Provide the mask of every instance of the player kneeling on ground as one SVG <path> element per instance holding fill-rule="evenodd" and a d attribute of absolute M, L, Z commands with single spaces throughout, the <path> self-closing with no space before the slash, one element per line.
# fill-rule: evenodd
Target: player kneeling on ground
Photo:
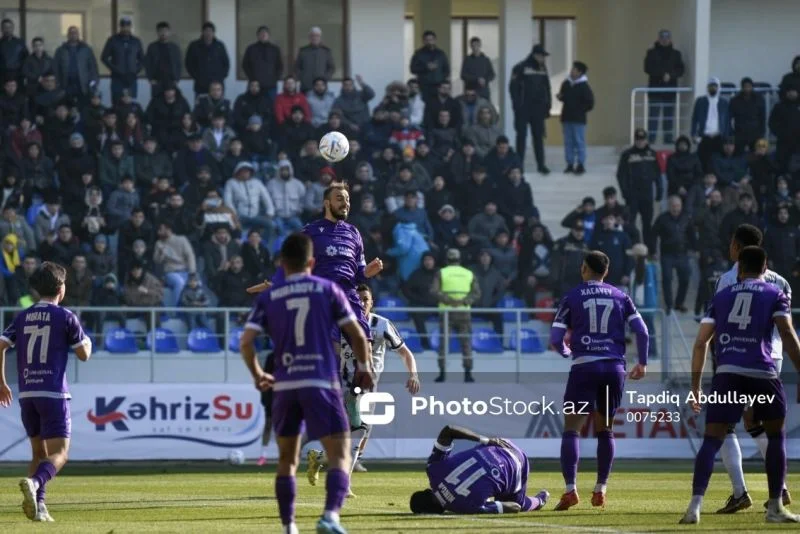
<path fill-rule="evenodd" d="M 410 499 L 410 510 L 416 514 L 440 514 L 447 511 L 459 514 L 495 514 L 533 511 L 544 508 L 550 493 L 543 489 L 534 497 L 528 497 L 526 493 L 529 464 L 526 454 L 511 442 L 501 438 L 487 438 L 464 428 L 445 426 L 439 434 L 425 468 L 431 488 L 415 492 Z M 456 438 L 481 443 L 471 449 L 451 455 L 452 443 Z"/>
<path fill-rule="evenodd" d="M 20 403 L 22 422 L 30 441 L 33 455 L 28 471 L 30 477 L 20 480 L 19 485 L 23 495 L 23 511 L 28 519 L 41 522 L 53 522 L 45 504 L 45 487 L 66 464 L 70 442 L 71 420 L 68 389 L 65 375 L 70 349 L 74 349 L 76 356 L 83 362 L 91 357 L 92 342 L 84 333 L 76 316 L 70 311 L 59 306 L 65 295 L 66 269 L 54 263 L 46 262 L 31 276 L 30 285 L 41 296 L 37 303 L 18 314 L 0 337 L 0 406 L 9 407 L 12 400 L 11 391 L 5 380 L 5 352 L 16 345 Z"/>
<path fill-rule="evenodd" d="M 384 359 L 387 347 L 396 352 L 402 360 L 409 374 L 405 387 L 411 395 L 416 395 L 421 390 L 414 355 L 408 348 L 392 322 L 383 316 L 371 313 L 374 302 L 371 290 L 365 283 L 357 287 L 358 295 L 368 320 L 372 341 L 372 364 L 375 375 L 375 389 L 385 366 Z M 361 437 L 353 449 L 353 460 L 351 471 L 367 472 L 359 461 L 363 453 L 370 435 L 371 427 L 362 423 L 357 406 L 359 397 L 352 389 L 357 386 L 351 382 L 357 368 L 353 351 L 342 335 L 341 346 L 341 368 L 343 385 L 347 389 L 346 403 L 351 429 L 351 438 L 355 442 L 356 435 L 360 433 Z M 312 449 L 307 453 L 308 467 L 307 475 L 310 484 L 315 485 L 324 462 L 324 456 L 322 451 Z M 356 496 L 350 490 L 347 497 Z"/>

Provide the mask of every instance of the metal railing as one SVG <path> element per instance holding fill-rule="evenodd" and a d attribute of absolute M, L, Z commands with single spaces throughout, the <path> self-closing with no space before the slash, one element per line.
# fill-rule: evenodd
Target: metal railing
<path fill-rule="evenodd" d="M 87 307 L 71 309 L 78 315 L 93 340 L 95 353 L 98 357 L 89 368 L 72 363 L 68 377 L 72 383 L 105 381 L 108 376 L 132 382 L 208 382 L 210 377 L 217 382 L 241 382 L 249 379 L 238 357 L 238 341 L 232 337 L 243 325 L 248 308 Z M 469 344 L 480 359 L 493 358 L 506 362 L 505 372 L 514 372 L 518 382 L 524 371 L 523 366 L 535 360 L 528 356 L 548 352 L 550 322 L 556 310 L 548 308 L 474 308 L 465 310 L 413 307 L 375 309 L 393 321 L 409 345 L 424 353 L 442 348 L 446 360 L 453 351 L 452 340 Z M 657 348 L 662 382 L 686 368 L 691 354 L 672 354 L 676 336 L 683 336 L 679 326 L 662 309 L 641 309 L 641 313 L 650 328 L 651 341 Z M 186 347 L 191 332 L 197 325 L 217 341 L 214 352 L 191 351 Z M 107 351 L 107 336 L 116 333 L 111 329 L 126 329 L 123 335 L 135 337 L 135 347 L 123 352 Z M 453 313 L 470 313 L 470 332 L 459 334 L 451 331 Z M 20 308 L 0 308 L 0 322 L 5 328 Z M 157 341 L 163 341 L 166 335 L 173 337 L 175 344 L 166 349 L 157 347 Z M 529 340 L 537 346 L 531 351 L 527 349 Z M 104 367 L 92 370 L 100 361 Z M 432 359 L 430 354 L 421 358 Z"/>
<path fill-rule="evenodd" d="M 695 97 L 692 87 L 662 88 L 637 87 L 631 90 L 630 105 L 630 144 L 634 142 L 634 133 L 637 128 L 643 128 L 652 135 L 652 132 L 662 132 L 661 142 L 665 137 L 671 136 L 673 141 L 681 135 L 691 135 L 691 119 Z M 778 102 L 779 93 L 777 88 L 757 87 L 753 90 L 763 96 L 765 104 L 765 131 L 770 138 L 768 122 L 771 109 Z M 741 89 L 724 87 L 720 89 L 720 95 L 728 99 L 732 98 Z M 654 97 L 654 95 L 674 95 L 666 100 Z M 672 118 L 664 118 L 671 113 Z M 671 120 L 671 128 L 666 128 Z M 658 117 L 650 116 L 657 113 Z"/>

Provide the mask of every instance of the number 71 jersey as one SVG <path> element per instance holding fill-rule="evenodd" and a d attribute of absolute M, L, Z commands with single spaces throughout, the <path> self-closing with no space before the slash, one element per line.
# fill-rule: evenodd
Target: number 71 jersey
<path fill-rule="evenodd" d="M 625 360 L 626 341 L 625 336 L 625 324 L 640 317 L 630 297 L 615 287 L 603 282 L 589 281 L 581 284 L 570 291 L 563 297 L 551 328 L 571 329 L 571 347 L 573 362 L 577 364 L 598 360 L 613 359 Z"/>

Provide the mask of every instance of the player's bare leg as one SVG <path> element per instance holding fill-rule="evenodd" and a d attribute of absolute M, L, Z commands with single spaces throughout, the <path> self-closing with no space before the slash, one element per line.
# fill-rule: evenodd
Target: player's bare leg
<path fill-rule="evenodd" d="M 704 495 L 709 483 L 713 471 L 715 458 L 721 447 L 728 430 L 728 423 L 706 423 L 704 442 L 696 456 L 692 486 L 693 486 L 693 495 L 686 512 L 679 522 L 681 524 L 696 524 L 700 522 L 700 516 Z"/>
<path fill-rule="evenodd" d="M 579 431 L 582 427 L 586 419 L 587 415 L 577 414 L 569 414 L 565 416 L 564 426 L 565 430 L 562 436 L 560 460 L 561 462 L 562 473 L 565 483 L 565 491 L 555 508 L 556 511 L 564 511 L 573 506 L 577 505 L 580 501 L 577 490 L 576 483 L 577 471 L 579 459 Z"/>
<path fill-rule="evenodd" d="M 770 523 L 800 523 L 800 515 L 789 512 L 784 505 L 782 495 L 785 488 L 785 480 L 787 469 L 787 458 L 785 445 L 786 441 L 784 419 L 769 420 L 763 423 L 768 442 L 765 463 L 769 492 L 769 499 L 767 504 L 766 521 Z"/>
<path fill-rule="evenodd" d="M 321 440 L 328 462 L 328 469 L 326 479 L 326 498 L 324 512 L 317 525 L 317 534 L 345 534 L 346 532 L 339 522 L 339 512 L 343 505 L 349 486 L 349 472 L 351 465 L 351 456 L 350 449 L 351 443 L 349 433 L 341 433 L 324 436 Z"/>
<path fill-rule="evenodd" d="M 595 487 L 592 494 L 591 504 L 595 507 L 604 507 L 606 500 L 606 487 L 613 463 L 615 448 L 615 443 L 613 433 L 611 427 L 613 423 L 613 416 L 608 418 L 605 414 L 598 412 L 594 412 L 593 416 L 595 429 L 597 429 L 597 479 Z"/>
<path fill-rule="evenodd" d="M 262 451 L 257 463 L 258 466 L 262 466 L 266 464 L 266 449 L 269 443 L 271 436 L 272 426 L 272 422 L 270 417 L 266 417 L 263 431 L 262 436 Z"/>
<path fill-rule="evenodd" d="M 300 442 L 300 436 L 287 436 L 285 437 L 277 437 L 278 452 L 278 462 L 275 483 L 275 492 L 284 534 L 297 534 L 298 530 L 295 521 L 296 475 L 297 467 L 299 462 Z"/>
<path fill-rule="evenodd" d="M 47 522 L 52 520 L 46 508 L 40 509 L 38 502 L 44 502 L 46 484 L 61 470 L 66 463 L 70 442 L 69 438 L 54 438 L 43 440 L 32 438 L 31 443 L 33 452 L 38 455 L 43 455 L 30 476 L 19 481 L 19 486 L 23 496 L 23 510 L 27 518 L 36 521 Z"/>

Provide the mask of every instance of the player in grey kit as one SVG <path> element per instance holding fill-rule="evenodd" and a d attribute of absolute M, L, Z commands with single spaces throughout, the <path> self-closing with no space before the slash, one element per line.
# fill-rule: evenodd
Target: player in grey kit
<path fill-rule="evenodd" d="M 309 438 L 321 440 L 330 464 L 326 482 L 326 499 L 324 512 L 317 525 L 317 533 L 341 534 L 346 532 L 339 522 L 339 513 L 349 487 L 350 450 L 349 423 L 342 396 L 338 356 L 330 339 L 331 328 L 338 325 L 349 338 L 359 365 L 355 380 L 360 387 L 369 388 L 374 385 L 367 340 L 343 292 L 336 283 L 310 274 L 314 264 L 312 241 L 308 236 L 299 233 L 288 236 L 281 248 L 280 259 L 286 278 L 260 294 L 248 318 L 240 344 L 240 352 L 259 390 L 272 388 L 274 392 L 272 415 L 279 452 L 275 489 L 284 533 L 291 534 L 298 533 L 294 522 L 295 478 L 300 448 L 300 433 L 304 422 Z M 272 340 L 276 356 L 274 375 L 265 373 L 256 358 L 255 338 L 266 331 Z"/>
<path fill-rule="evenodd" d="M 82 362 L 90 359 L 92 347 L 90 339 L 86 336 L 76 316 L 68 310 L 59 306 L 65 295 L 66 270 L 57 264 L 46 262 L 30 278 L 31 287 L 41 296 L 37 303 L 18 314 L 0 337 L 0 406 L 9 407 L 12 401 L 12 393 L 5 379 L 5 352 L 16 345 L 20 404 L 23 425 L 30 440 L 33 456 L 29 468 L 29 477 L 18 482 L 23 495 L 23 511 L 28 519 L 41 522 L 53 522 L 45 504 L 45 486 L 63 467 L 66 462 L 70 443 L 71 421 L 69 401 L 71 397 L 66 382 L 66 369 L 70 349 L 74 349 L 76 355 Z"/>

